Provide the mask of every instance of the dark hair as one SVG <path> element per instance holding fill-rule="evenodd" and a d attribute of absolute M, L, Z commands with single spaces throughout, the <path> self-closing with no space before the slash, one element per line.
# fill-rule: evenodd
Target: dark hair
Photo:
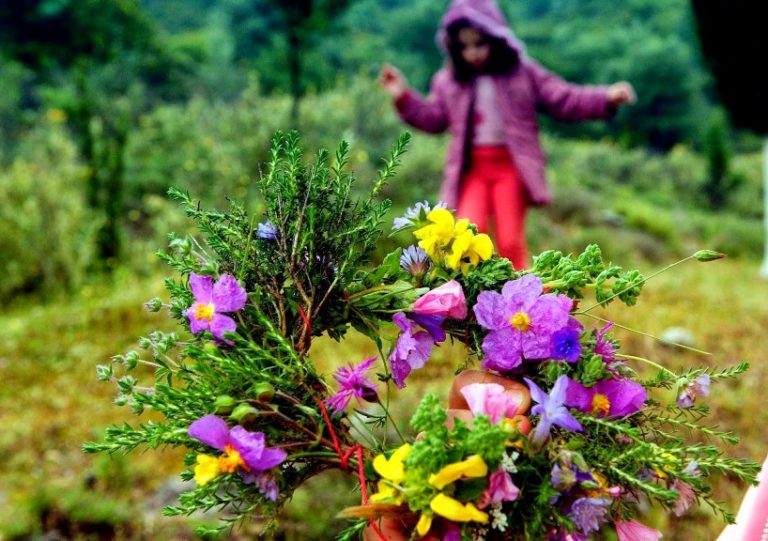
<path fill-rule="evenodd" d="M 462 56 L 462 48 L 458 38 L 459 32 L 466 28 L 473 28 L 481 32 L 490 45 L 490 52 L 488 61 L 482 72 L 489 74 L 500 74 L 511 73 L 519 63 L 519 57 L 517 52 L 509 47 L 505 40 L 489 35 L 466 19 L 461 19 L 449 25 L 446 30 L 446 45 L 453 69 L 453 76 L 457 81 L 466 82 L 470 81 L 479 74 L 478 69 L 467 63 Z"/>

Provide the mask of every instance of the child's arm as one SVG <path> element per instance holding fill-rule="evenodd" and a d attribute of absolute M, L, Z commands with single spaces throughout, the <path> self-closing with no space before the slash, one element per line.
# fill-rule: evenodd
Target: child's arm
<path fill-rule="evenodd" d="M 448 112 L 444 101 L 441 97 L 436 81 L 438 76 L 433 79 L 431 92 L 425 99 L 408 86 L 407 82 L 399 70 L 389 65 L 384 65 L 379 78 L 379 82 L 384 89 L 394 100 L 394 104 L 401 119 L 416 128 L 431 133 L 440 133 L 446 130 L 448 126 Z"/>
<path fill-rule="evenodd" d="M 573 84 L 568 82 L 534 62 L 529 60 L 524 65 L 533 85 L 536 94 L 538 107 L 552 117 L 560 120 L 575 121 L 609 118 L 615 114 L 619 105 L 633 102 L 635 98 L 633 89 L 629 83 L 619 83 L 609 86 L 584 86 Z"/>

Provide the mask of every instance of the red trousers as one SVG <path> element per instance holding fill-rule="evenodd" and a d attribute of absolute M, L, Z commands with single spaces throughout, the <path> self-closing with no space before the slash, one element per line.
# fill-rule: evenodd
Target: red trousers
<path fill-rule="evenodd" d="M 493 234 L 496 250 L 501 256 L 510 259 L 516 271 L 529 267 L 525 231 L 525 218 L 527 203 L 525 192 L 522 181 L 506 148 L 502 146 L 473 147 L 471 154 L 470 166 L 463 176 L 457 211 L 457 218 L 466 218 L 477 225 L 479 232 L 490 233 L 489 224 L 493 223 Z"/>

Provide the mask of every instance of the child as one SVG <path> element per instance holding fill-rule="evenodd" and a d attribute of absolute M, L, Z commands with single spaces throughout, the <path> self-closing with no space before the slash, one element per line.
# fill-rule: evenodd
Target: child
<path fill-rule="evenodd" d="M 582 87 L 569 84 L 526 57 L 523 45 L 515 38 L 494 0 L 454 0 L 442 18 L 437 39 L 449 56 L 449 64 L 433 77 L 429 96 L 423 98 L 409 88 L 402 74 L 394 67 L 385 64 L 380 75 L 381 86 L 395 99 L 395 106 L 402 119 L 416 128 L 432 133 L 451 131 L 452 137 L 448 151 L 440 197 L 450 208 L 457 208 L 457 215 L 474 222 L 482 233 L 488 231 L 492 216 L 497 249 L 500 255 L 509 258 L 517 270 L 528 266 L 524 224 L 527 206 L 547 204 L 552 200 L 545 176 L 545 159 L 539 139 L 536 112 L 542 110 L 554 118 L 573 121 L 608 118 L 615 113 L 619 105 L 633 102 L 635 98 L 632 86 L 624 81 L 605 87 Z"/>

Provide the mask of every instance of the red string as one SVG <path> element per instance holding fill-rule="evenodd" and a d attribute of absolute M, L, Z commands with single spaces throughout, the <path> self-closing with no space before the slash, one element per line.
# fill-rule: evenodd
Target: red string
<path fill-rule="evenodd" d="M 310 321 L 302 307 L 299 304 L 298 308 L 298 312 L 304 323 L 308 338 L 307 337 L 307 342 L 308 348 L 311 343 L 312 335 L 312 329 Z"/>
<path fill-rule="evenodd" d="M 320 400 L 317 401 L 319 405 L 333 442 L 334 448 L 339 457 L 340 463 L 340 467 L 344 472 L 348 472 L 348 461 L 352 454 L 356 452 L 358 463 L 358 475 L 361 492 L 361 498 L 363 505 L 367 505 L 368 501 L 367 486 L 365 478 L 363 454 L 363 449 L 361 445 L 357 444 L 349 448 L 346 452 L 342 452 L 341 445 L 331 423 L 331 421 L 324 403 Z M 381 541 L 388 541 L 378 527 L 373 518 L 369 518 L 369 524 L 371 528 Z"/>

